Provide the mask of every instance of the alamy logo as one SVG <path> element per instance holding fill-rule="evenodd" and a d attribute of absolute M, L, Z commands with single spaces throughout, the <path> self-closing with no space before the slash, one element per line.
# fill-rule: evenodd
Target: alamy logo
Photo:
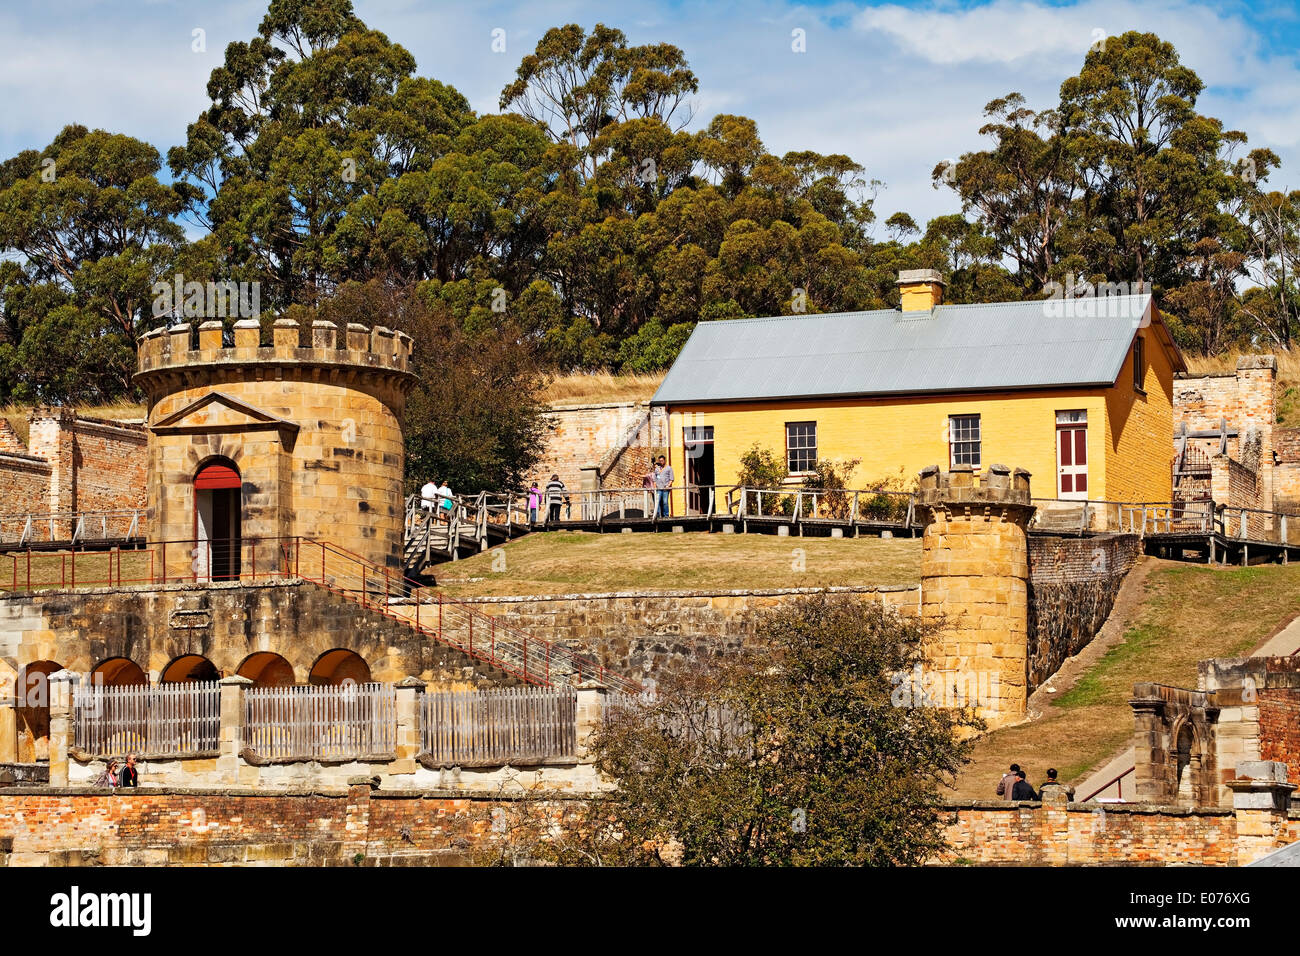
<path fill-rule="evenodd" d="M 217 319 L 230 317 L 260 318 L 260 282 L 236 282 L 228 280 L 217 282 L 185 281 L 183 274 L 177 273 L 171 283 L 164 281 L 155 282 L 151 289 L 153 294 L 152 313 L 154 317 L 172 316 L 176 317 Z"/>
<path fill-rule="evenodd" d="M 54 927 L 65 928 L 92 927 L 129 927 L 137 937 L 151 935 L 151 893 L 82 893 L 77 885 L 73 885 L 68 893 L 56 893 L 51 898 L 50 924 Z"/>

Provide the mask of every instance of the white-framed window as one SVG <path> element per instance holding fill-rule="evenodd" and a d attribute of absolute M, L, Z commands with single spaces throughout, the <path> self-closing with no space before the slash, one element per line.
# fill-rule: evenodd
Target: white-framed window
<path fill-rule="evenodd" d="M 971 415 L 953 415 L 949 417 L 950 465 L 967 465 L 977 468 L 981 467 L 981 423 L 979 414 Z"/>
<path fill-rule="evenodd" d="M 814 471 L 817 457 L 816 422 L 786 422 L 786 440 L 787 470 L 789 474 L 804 474 Z"/>

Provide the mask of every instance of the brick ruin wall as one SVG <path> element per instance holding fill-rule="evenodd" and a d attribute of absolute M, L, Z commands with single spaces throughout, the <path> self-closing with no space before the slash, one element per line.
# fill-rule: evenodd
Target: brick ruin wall
<path fill-rule="evenodd" d="M 0 514 L 36 514 L 123 510 L 144 507 L 146 491 L 146 433 L 142 424 L 78 416 L 74 410 L 42 408 L 32 411 L 29 447 L 23 444 L 7 421 L 0 421 Z"/>
<path fill-rule="evenodd" d="M 441 791 L 397 793 L 356 785 L 346 790 L 308 790 L 270 795 L 251 790 L 198 791 L 166 788 L 111 793 L 52 789 L 0 789 L 0 865 L 23 866 L 151 865 L 406 866 L 464 865 L 486 860 L 502 837 L 493 833 L 493 812 L 517 813 L 519 804 L 501 796 Z M 1300 838 L 1300 818 L 1295 814 L 1132 805 L 1107 807 L 1103 818 L 1096 805 L 1055 805 L 968 803 L 946 805 L 937 809 L 950 847 L 932 863 L 987 865 L 1240 865 Z M 533 807 L 559 821 L 572 819 L 581 806 L 575 799 L 548 798 Z"/>
<path fill-rule="evenodd" d="M 1227 438 L 1226 454 L 1239 468 L 1218 460 L 1220 445 L 1218 439 L 1191 439 L 1188 444 L 1212 460 L 1214 471 L 1209 492 L 1216 503 L 1239 507 L 1258 507 L 1271 511 L 1275 492 L 1274 461 L 1276 448 L 1276 359 L 1272 356 L 1242 356 L 1235 372 L 1200 376 L 1183 376 L 1175 379 L 1173 410 L 1175 433 L 1183 424 L 1189 432 L 1218 430 L 1221 421 L 1238 434 Z M 1203 494 L 1207 491 L 1200 482 L 1193 481 L 1183 490 Z"/>
<path fill-rule="evenodd" d="M 570 489 L 581 489 L 586 466 L 597 466 L 602 488 L 640 488 L 642 476 L 650 471 L 652 454 L 665 449 L 667 429 L 663 409 L 651 409 L 647 402 L 552 406 L 548 414 L 548 429 L 545 447 L 534 470 L 541 485 L 555 472 Z"/>
<path fill-rule="evenodd" d="M 1277 463 L 1274 469 L 1273 483 L 1274 489 L 1274 502 L 1276 510 L 1290 514 L 1300 514 L 1300 428 L 1276 428 L 1274 432 L 1274 447 Z"/>

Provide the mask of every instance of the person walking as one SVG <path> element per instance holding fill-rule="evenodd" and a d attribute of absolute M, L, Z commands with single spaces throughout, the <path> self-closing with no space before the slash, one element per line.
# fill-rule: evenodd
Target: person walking
<path fill-rule="evenodd" d="M 654 474 L 654 482 L 656 494 L 655 511 L 654 517 L 671 517 L 671 490 L 675 476 L 673 469 L 667 463 L 666 456 L 660 455 L 658 459 Z"/>
<path fill-rule="evenodd" d="M 1009 771 L 1002 777 L 996 788 L 996 795 L 1004 798 L 1008 800 L 1012 799 L 1011 794 L 1017 779 L 1016 775 L 1020 772 L 1020 768 L 1018 764 L 1012 763 L 1010 767 Z"/>
<path fill-rule="evenodd" d="M 128 754 L 126 760 L 125 766 L 123 767 L 119 776 L 119 786 L 124 788 L 129 787 L 134 788 L 138 787 L 138 772 L 135 764 L 136 758 L 136 754 Z"/>
<path fill-rule="evenodd" d="M 1024 771 L 1021 770 L 1016 773 L 1017 780 L 1012 790 L 1011 797 L 1012 801 L 1034 801 L 1039 799 L 1039 796 L 1028 782 Z"/>
<path fill-rule="evenodd" d="M 1058 771 L 1054 768 L 1049 768 L 1046 772 L 1046 779 L 1040 788 L 1039 792 L 1040 798 L 1048 787 L 1061 788 L 1066 794 L 1067 803 L 1073 800 L 1073 791 L 1058 780 Z"/>
<path fill-rule="evenodd" d="M 421 487 L 421 508 L 427 512 L 432 513 L 436 510 L 439 484 L 436 479 L 432 478 Z"/>
<path fill-rule="evenodd" d="M 529 524 L 534 526 L 537 522 L 537 517 L 541 502 L 541 492 L 538 485 L 538 481 L 534 478 L 528 492 L 528 504 Z"/>
<path fill-rule="evenodd" d="M 455 504 L 454 496 L 451 489 L 445 482 L 437 489 L 438 502 L 442 517 L 448 522 L 450 522 Z"/>
<path fill-rule="evenodd" d="M 556 472 L 546 486 L 546 496 L 548 507 L 548 523 L 558 522 L 560 518 L 560 510 L 566 488 Z"/>
<path fill-rule="evenodd" d="M 116 788 L 118 785 L 118 776 L 117 772 L 118 764 L 116 759 L 110 759 L 105 769 L 96 779 L 94 785 L 100 787 Z"/>

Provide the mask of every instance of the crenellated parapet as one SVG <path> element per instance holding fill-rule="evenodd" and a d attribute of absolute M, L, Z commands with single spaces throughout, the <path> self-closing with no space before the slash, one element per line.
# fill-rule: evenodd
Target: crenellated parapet
<path fill-rule="evenodd" d="M 336 379 L 342 372 L 359 382 L 386 380 L 404 394 L 417 378 L 411 368 L 412 339 L 406 333 L 379 326 L 371 328 L 351 322 L 341 333 L 337 324 L 319 320 L 301 322 L 282 318 L 272 323 L 270 343 L 264 343 L 261 321 L 249 318 L 233 323 L 233 347 L 225 345 L 223 321 L 205 321 L 196 329 L 187 324 L 152 330 L 143 336 L 139 350 L 136 380 L 152 397 L 165 394 L 197 378 L 219 381 L 229 375 L 240 378 L 266 375 Z"/>
<path fill-rule="evenodd" d="M 978 480 L 971 465 L 954 466 L 948 471 L 943 471 L 936 465 L 929 466 L 920 472 L 918 501 L 922 506 L 932 507 L 939 504 L 1000 504 L 1030 506 L 1030 473 L 1021 468 L 1013 469 L 1005 465 L 993 464 Z"/>

